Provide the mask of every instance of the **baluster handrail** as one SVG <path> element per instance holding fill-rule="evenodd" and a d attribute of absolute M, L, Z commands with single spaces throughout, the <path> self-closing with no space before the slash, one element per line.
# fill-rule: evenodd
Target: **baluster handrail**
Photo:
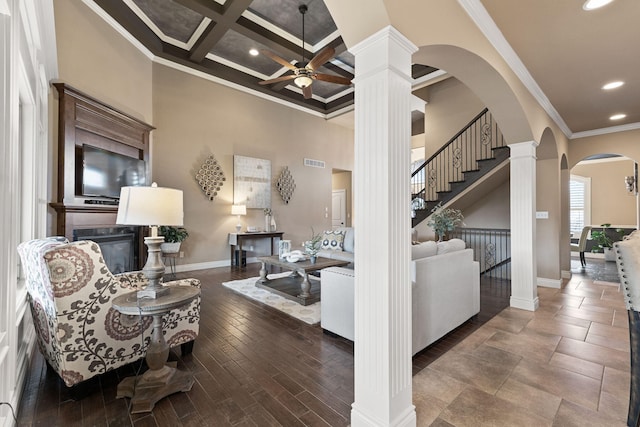
<path fill-rule="evenodd" d="M 479 120 L 482 116 L 488 112 L 488 108 L 485 108 L 476 116 L 465 126 L 447 142 L 419 167 L 412 173 L 411 177 L 415 176 L 419 172 L 426 167 L 426 165 L 434 159 L 445 150 L 459 137 L 465 132 L 473 126 L 475 122 Z"/>

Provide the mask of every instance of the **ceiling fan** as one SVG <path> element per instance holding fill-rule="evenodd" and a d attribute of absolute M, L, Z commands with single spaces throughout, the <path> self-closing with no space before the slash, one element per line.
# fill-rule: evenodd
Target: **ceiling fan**
<path fill-rule="evenodd" d="M 347 85 L 351 85 L 351 80 L 340 76 L 322 73 L 318 73 L 317 69 L 330 60 L 333 56 L 335 52 L 334 48 L 328 46 L 323 49 L 312 59 L 307 63 L 305 63 L 304 52 L 304 16 L 308 9 L 307 5 L 303 4 L 299 6 L 299 11 L 302 15 L 302 56 L 301 67 L 296 67 L 289 62 L 272 52 L 267 50 L 261 50 L 260 52 L 274 61 L 293 71 L 293 74 L 287 75 L 272 79 L 260 82 L 261 85 L 266 85 L 291 80 L 303 91 L 304 98 L 308 99 L 312 97 L 312 87 L 313 80 L 319 80 L 338 84 Z"/>

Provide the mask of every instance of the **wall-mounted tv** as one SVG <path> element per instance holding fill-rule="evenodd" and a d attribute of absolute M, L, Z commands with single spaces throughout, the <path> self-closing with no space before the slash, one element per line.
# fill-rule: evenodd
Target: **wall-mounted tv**
<path fill-rule="evenodd" d="M 123 155 L 88 145 L 83 145 L 82 154 L 83 167 L 82 168 L 82 196 L 97 196 L 117 199 L 120 195 L 121 186 L 142 186 L 146 185 L 146 172 L 144 160 Z"/>

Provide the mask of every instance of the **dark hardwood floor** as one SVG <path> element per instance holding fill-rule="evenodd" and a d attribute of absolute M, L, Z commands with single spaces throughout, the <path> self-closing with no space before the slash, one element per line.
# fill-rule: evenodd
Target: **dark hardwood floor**
<path fill-rule="evenodd" d="M 258 276 L 259 264 L 251 264 L 239 270 L 228 267 L 182 273 L 177 277 L 194 277 L 202 280 L 202 300 L 200 330 L 192 354 L 182 357 L 179 350 L 171 350 L 170 359 L 177 361 L 179 368 L 191 370 L 197 379 L 190 392 L 173 394 L 157 403 L 152 413 L 130 415 L 128 409 L 129 399 L 116 399 L 116 386 L 121 379 L 146 369 L 143 363 L 135 363 L 85 382 L 77 389 L 67 389 L 54 372 L 48 370 L 40 353 L 36 350 L 28 373 L 18 414 L 18 425 L 23 426 L 301 426 L 348 426 L 353 397 L 353 343 L 342 338 L 323 333 L 319 325 L 310 326 L 272 308 L 234 293 L 219 284 L 225 281 Z M 510 291 L 509 282 L 481 280 L 481 313 L 417 355 L 413 358 L 413 373 L 418 372 L 508 305 Z"/>

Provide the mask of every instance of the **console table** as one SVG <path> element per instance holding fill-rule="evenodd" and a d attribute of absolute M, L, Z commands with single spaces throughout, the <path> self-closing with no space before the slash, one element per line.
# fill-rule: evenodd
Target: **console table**
<path fill-rule="evenodd" d="M 277 252 L 277 248 L 274 253 L 274 239 L 282 240 L 284 232 L 280 231 L 281 232 L 255 232 L 233 233 L 229 233 L 230 257 L 231 266 L 233 266 L 234 252 L 237 248 L 239 257 L 242 257 L 242 251 L 243 241 L 249 240 L 270 239 L 271 241 L 271 255 Z M 242 263 L 238 263 L 240 267 Z"/>

